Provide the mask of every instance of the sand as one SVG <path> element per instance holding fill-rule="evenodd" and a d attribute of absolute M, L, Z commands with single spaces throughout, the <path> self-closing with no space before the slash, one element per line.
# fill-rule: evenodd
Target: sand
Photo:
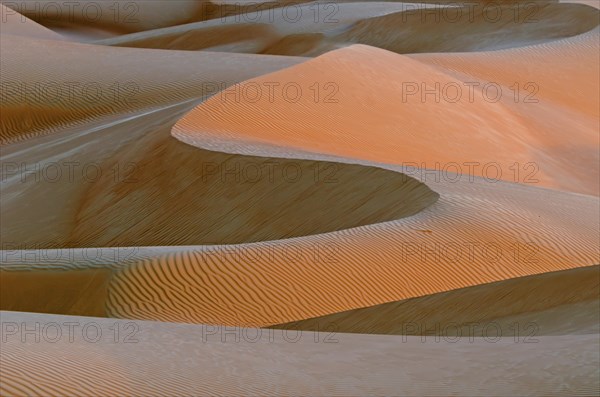
<path fill-rule="evenodd" d="M 495 394 L 505 396 L 526 394 L 584 396 L 597 394 L 600 389 L 597 373 L 599 343 L 597 335 L 539 336 L 527 339 L 520 333 L 516 343 L 512 335 L 498 338 L 492 332 L 487 339 L 451 338 L 436 340 L 432 337 L 424 342 L 417 336 L 379 336 L 367 335 L 272 331 L 256 329 L 221 328 L 143 321 L 118 321 L 111 319 L 2 312 L 2 321 L 19 324 L 23 322 L 31 329 L 47 327 L 47 333 L 36 344 L 34 336 L 27 336 L 21 343 L 21 328 L 13 329 L 3 345 L 1 393 L 5 395 L 165 395 L 191 396 L 204 395 L 318 395 L 337 396 L 380 395 L 427 396 Z M 62 334 L 59 340 L 51 323 L 59 324 Z M 72 330 L 73 340 L 69 340 L 69 326 Z M 95 342 L 97 329 L 102 337 Z"/>
<path fill-rule="evenodd" d="M 592 93 L 598 89 L 598 60 L 591 57 L 598 49 L 597 30 L 574 41 L 481 54 L 455 56 L 451 54 L 409 57 L 362 45 L 352 46 L 326 54 L 297 66 L 242 83 L 226 93 L 210 98 L 181 120 L 174 128 L 174 136 L 189 143 L 204 141 L 213 137 L 273 144 L 324 154 L 396 164 L 412 164 L 417 167 L 469 174 L 469 163 L 474 162 L 472 175 L 528 183 L 586 194 L 599 194 L 598 152 L 587 148 L 597 144 L 598 97 Z M 566 59 L 557 65 L 561 78 L 545 77 L 532 68 L 529 76 L 525 66 L 559 59 Z M 274 93 L 280 100 L 273 100 L 266 94 L 256 100 L 252 96 L 256 87 L 267 87 L 279 82 Z M 567 56 L 577 47 L 590 57 L 585 69 L 578 68 L 579 59 Z M 468 73 L 480 59 L 488 66 L 479 68 L 481 74 L 473 76 Z M 530 91 L 519 91 L 516 106 L 514 82 Z M 542 92 L 530 98 L 531 89 Z M 582 115 L 574 114 L 572 108 L 577 106 Z M 250 100 L 236 100 L 245 93 Z M 510 74 L 510 70 L 519 71 L 519 77 Z M 352 114 L 361 114 L 360 120 L 353 119 Z M 299 123 L 298 119 L 309 119 L 310 123 Z M 300 89 L 306 94 L 295 99 Z M 577 120 L 577 128 L 573 128 L 573 120 Z M 576 95 L 579 104 L 571 100 Z"/>
<path fill-rule="evenodd" d="M 249 22 L 250 2 L 103 2 L 102 15 L 96 22 L 36 13 L 34 2 L 24 1 L 15 13 L 2 5 L 0 128 L 0 308 L 1 336 L 0 395 L 328 395 L 599 395 L 600 269 L 599 43 L 598 11 L 589 5 L 552 1 L 538 1 L 537 23 L 488 22 L 480 11 L 473 22 L 439 23 L 421 19 L 414 9 L 447 12 L 458 4 L 450 1 L 317 3 L 298 4 L 304 17 L 293 23 L 283 17 Z M 110 11 L 134 4 L 136 22 L 112 18 Z M 314 20 L 310 11 L 334 5 L 336 21 Z M 285 2 L 260 6 L 277 13 L 295 5 Z M 503 11 L 513 12 L 518 2 L 497 2 Z M 455 87 L 462 87 L 462 97 L 452 100 Z M 75 84 L 75 91 L 52 91 Z M 435 86 L 445 87 L 436 100 Z"/>

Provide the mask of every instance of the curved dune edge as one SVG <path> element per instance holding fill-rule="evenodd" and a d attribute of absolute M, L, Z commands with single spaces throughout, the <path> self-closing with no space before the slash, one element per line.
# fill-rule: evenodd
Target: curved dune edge
<path fill-rule="evenodd" d="M 140 32 L 97 41 L 96 44 L 130 47 L 181 50 L 217 49 L 221 51 L 250 52 L 276 55 L 307 56 L 317 56 L 331 50 L 353 44 L 366 44 L 398 53 L 449 52 L 482 51 L 525 46 L 575 36 L 591 30 L 598 26 L 598 11 L 594 8 L 579 4 L 568 4 L 536 2 L 534 6 L 495 3 L 494 13 L 484 13 L 484 6 L 460 6 L 456 3 L 440 4 L 387 3 L 371 2 L 350 2 L 323 9 L 334 17 L 315 18 L 313 5 L 302 6 L 298 12 L 303 16 L 298 20 L 285 19 L 283 8 L 277 8 L 269 12 L 245 14 L 243 18 L 234 16 Z M 437 16 L 434 11 L 425 18 L 422 11 L 426 8 L 437 8 Z M 248 19 L 252 19 L 252 24 L 248 24 Z M 230 33 L 223 36 L 222 31 Z M 501 18 L 496 18 L 496 11 Z"/>
<path fill-rule="evenodd" d="M 584 5 L 552 3 L 545 4 L 538 2 L 533 7 L 516 4 L 495 5 L 494 10 L 499 13 L 499 20 L 483 12 L 485 7 L 477 7 L 473 10 L 468 6 L 455 11 L 445 18 L 436 21 L 435 16 L 431 16 L 423 21 L 423 15 L 419 12 L 407 12 L 406 15 L 395 14 L 363 20 L 347 31 L 329 40 L 364 44 L 399 53 L 424 53 L 486 51 L 527 46 L 575 36 L 591 31 L 600 24 L 598 10 Z M 392 29 L 400 23 L 407 26 L 407 31 Z"/>
<path fill-rule="evenodd" d="M 517 331 L 516 325 L 536 335 L 574 334 L 581 333 L 598 333 L 600 321 L 600 265 L 522 277 L 440 293 L 412 299 L 338 313 L 327 316 L 271 326 L 278 329 L 310 331 L 374 334 L 459 336 L 480 333 L 487 327 L 488 331 L 508 335 Z"/>
<path fill-rule="evenodd" d="M 142 248 L 144 259 L 128 258 L 108 264 L 108 259 L 93 253 L 75 258 L 70 255 L 85 251 L 78 249 L 36 251 L 65 258 L 61 268 L 115 268 L 107 288 L 106 314 L 113 317 L 250 326 L 266 326 L 294 321 L 512 278 L 591 265 L 599 263 L 597 221 L 600 209 L 598 198 L 501 182 L 491 183 L 477 178 L 473 180 L 427 182 L 441 195 L 436 203 L 413 216 L 389 222 L 318 235 L 251 244 L 184 247 L 164 247 L 153 250 Z M 64 151 L 60 144 L 45 146 L 24 142 L 19 152 L 2 155 L 18 155 L 22 161 L 43 162 L 48 158 L 60 161 L 60 154 L 70 161 L 101 161 L 110 164 L 131 151 L 143 155 L 151 145 L 139 145 L 147 139 L 160 142 L 168 138 L 171 127 L 185 108 L 174 112 L 170 109 L 141 116 L 90 134 L 75 134 L 65 143 L 72 151 Z M 70 215 L 60 195 L 84 194 L 77 183 L 53 184 L 36 183 L 34 178 L 25 184 L 17 183 L 3 191 L 2 225 L 10 225 L 16 251 L 10 253 L 11 269 L 39 269 L 41 260 L 23 254 L 19 249 L 36 248 L 23 243 L 30 236 L 42 236 L 69 226 Z M 17 199 L 25 191 L 30 199 L 30 206 L 24 210 Z M 46 258 L 44 267 L 56 267 L 60 262 Z M 402 173 L 402 167 L 379 166 Z M 460 250 L 458 258 L 453 251 L 458 246 Z M 190 152 L 198 149 L 185 146 Z M 73 147 L 82 148 L 74 154 Z"/>
<path fill-rule="evenodd" d="M 116 271 L 110 284 L 107 307 L 113 317 L 246 326 L 266 326 L 303 319 L 517 277 L 596 264 L 600 262 L 596 241 L 598 237 L 591 214 L 597 214 L 597 201 L 581 195 L 579 225 L 567 231 L 562 215 L 549 208 L 561 208 L 561 198 L 549 191 L 543 194 L 553 204 L 540 209 L 540 202 L 531 196 L 532 204 L 526 205 L 526 195 L 520 197 L 519 206 L 497 201 L 492 205 L 500 208 L 481 217 L 480 203 L 485 195 L 472 197 L 463 205 L 456 206 L 442 191 L 440 200 L 432 207 L 412 217 L 389 223 L 284 241 L 178 252 L 146 260 Z M 488 249 L 500 250 L 491 264 Z M 490 219 L 503 219 L 502 224 L 491 225 Z M 465 246 L 475 247 L 470 258 Z M 573 200 L 574 196 L 565 193 L 564 199 Z M 572 215 L 573 206 L 563 216 Z M 490 194 L 498 194 L 497 189 L 490 189 Z"/>
<path fill-rule="evenodd" d="M 54 236 L 46 242 L 41 235 L 31 236 L 27 243 L 49 247 L 88 247 L 234 244 L 285 239 L 323 233 L 394 220 L 414 215 L 433 204 L 440 196 L 425 185 L 403 174 L 367 166 L 324 162 L 230 155 L 198 149 L 174 140 L 165 128 L 161 137 L 145 139 L 133 150 L 117 154 L 112 161 L 117 165 L 122 157 L 134 162 L 137 166 L 126 176 L 131 183 L 121 184 L 109 175 L 87 190 L 80 200 L 71 232 L 66 236 Z"/>
<path fill-rule="evenodd" d="M 306 46 L 301 44 L 298 38 L 314 35 L 323 38 L 328 31 L 342 30 L 363 19 L 403 11 L 411 7 L 433 8 L 433 5 L 392 2 L 360 2 L 338 3 L 334 5 L 321 4 L 318 15 L 314 4 L 299 4 L 303 2 L 291 2 L 294 6 L 286 10 L 284 2 L 278 2 L 279 8 L 271 9 L 265 7 L 268 3 L 261 5 L 262 13 L 251 8 L 240 17 L 234 14 L 205 21 L 145 31 L 96 41 L 95 44 L 139 48 L 150 48 L 176 50 L 195 50 L 214 47 L 226 51 L 263 53 L 268 52 L 278 56 L 286 52 L 295 55 L 307 52 Z M 282 39 L 293 46 L 284 48 L 279 44 Z M 226 44 L 234 44 L 224 50 L 221 46 Z M 281 50 L 281 53 L 273 49 L 274 44 Z M 242 43 L 247 41 L 253 42 L 252 46 Z M 220 32 L 229 32 L 227 36 L 220 34 Z M 291 16 L 292 12 L 298 12 L 297 16 Z"/>
<path fill-rule="evenodd" d="M 109 257 L 115 256 L 114 250 L 104 249 L 100 257 L 97 249 L 60 250 L 15 251 L 1 257 L 11 259 L 5 268 L 13 271 L 0 273 L 3 291 L 26 290 L 33 285 L 27 280 L 44 279 L 47 287 L 37 291 L 35 303 L 27 299 L 20 302 L 29 310 L 89 314 L 85 305 L 105 308 L 103 315 L 125 318 L 142 318 L 166 321 L 265 326 L 308 318 L 522 276 L 598 263 L 597 234 L 583 221 L 594 218 L 586 215 L 598 207 L 596 202 L 581 196 L 572 208 L 564 207 L 564 215 L 576 223 L 570 231 L 557 227 L 566 221 L 557 213 L 544 215 L 540 222 L 536 210 L 537 204 L 520 211 L 492 230 L 488 218 L 476 219 L 478 210 L 469 210 L 469 205 L 483 199 L 475 196 L 465 205 L 454 205 L 443 196 L 437 205 L 439 214 L 449 211 L 460 214 L 467 219 L 463 225 L 454 217 L 442 217 L 437 225 L 430 221 L 436 217 L 422 213 L 402 221 L 315 236 L 272 242 L 229 246 L 165 247 L 118 250 L 121 256 L 111 265 L 105 264 Z M 490 255 L 476 248 L 472 262 L 463 256 L 469 266 L 458 266 L 454 255 L 438 257 L 439 253 L 470 242 L 505 252 L 496 262 L 490 263 Z M 110 280 L 96 278 L 95 289 L 80 282 L 74 285 L 72 280 L 94 280 L 95 273 L 76 270 L 111 268 Z M 563 206 L 551 192 L 545 192 L 545 196 L 553 205 Z M 51 271 L 59 262 L 51 258 L 62 258 L 62 272 Z M 533 195 L 526 195 L 518 201 L 537 203 Z M 471 231 L 470 235 L 451 234 L 450 230 Z M 573 211 L 582 210 L 582 219 L 572 218 Z M 93 296 L 108 296 L 107 301 L 97 302 Z M 523 219 L 532 224 L 526 229 L 520 230 Z M 493 204 L 505 210 L 507 202 Z M 517 238 L 521 232 L 533 240 Z M 493 212 L 489 218 L 498 217 L 501 212 Z M 135 262 L 138 256 L 147 256 L 145 260 Z M 477 186 L 474 190 L 485 190 L 485 186 Z M 532 247 L 524 245 L 536 241 Z M 83 305 L 85 312 L 77 311 Z M 3 289 L 6 282 L 11 288 Z M 2 305 L 11 301 L 3 299 Z"/>
<path fill-rule="evenodd" d="M 400 219 L 414 215 L 433 204 L 440 196 L 424 184 L 402 173 L 369 166 L 318 161 L 244 156 L 203 150 L 179 142 L 170 135 L 172 123 L 164 123 L 164 118 L 176 120 L 179 113 L 167 111 L 146 116 L 149 120 L 141 126 L 151 130 L 118 147 L 102 162 L 94 163 L 101 173 L 92 183 L 81 176 L 77 179 L 62 178 L 58 181 L 30 179 L 26 184 L 17 175 L 7 179 L 3 189 L 8 198 L 3 204 L 2 236 L 4 241 L 36 248 L 59 248 L 233 244 L 284 239 L 322 233 Z M 40 228 L 22 219 L 30 219 L 36 208 L 59 220 Z M 44 150 L 33 147 L 20 153 L 20 159 L 33 159 L 36 151 L 53 158 L 55 148 Z M 21 211 L 18 197 L 26 192 L 31 198 L 41 191 L 46 192 L 37 200 L 32 198 L 26 214 Z M 112 137 L 95 133 L 93 145 L 110 151 Z M 47 213 L 50 203 L 63 206 L 62 197 L 67 197 L 72 204 L 61 214 Z M 75 162 L 80 158 L 90 160 L 83 151 L 79 156 L 70 156 L 68 161 Z M 112 131 L 129 132 L 128 125 L 114 126 Z"/>
<path fill-rule="evenodd" d="M 254 326 L 268 326 L 508 279 L 591 265 L 599 262 L 597 243 L 598 235 L 592 225 L 597 202 L 587 197 L 549 191 L 543 192 L 550 206 L 540 205 L 535 189 L 506 185 L 502 195 L 498 197 L 498 186 L 476 185 L 465 190 L 471 200 L 461 195 L 453 205 L 452 194 L 443 195 L 433 207 L 405 220 L 320 235 L 272 242 L 226 246 L 164 247 L 120 250 L 113 265 L 106 264 L 107 259 L 115 255 L 115 251 L 90 249 L 88 255 L 81 249 L 2 253 L 4 270 L 0 275 L 3 292 L 9 295 L 11 290 L 29 291 L 32 287 L 31 280 L 44 280 L 46 287 L 37 290 L 35 302 L 27 298 L 11 306 L 12 299 L 2 299 L 2 308 L 100 315 L 94 308 L 104 308 L 102 315 L 121 318 L 148 319 L 177 322 Z M 485 218 L 473 203 L 489 201 L 485 193 L 495 196 L 498 212 L 492 211 Z M 473 247 L 482 246 L 503 252 L 495 261 L 480 248 L 473 248 L 473 257 L 466 257 Z M 470 242 L 469 248 L 461 251 L 462 258 L 453 253 L 440 257 L 440 253 Z M 505 222 L 492 228 L 489 219 L 501 219 L 501 213 Z M 571 231 L 563 228 L 567 218 L 573 223 Z M 99 276 L 92 269 L 113 269 Z M 51 258 L 62 258 L 61 272 L 56 272 L 58 261 Z M 572 207 L 563 207 L 565 200 L 576 200 Z M 505 201 L 500 197 L 507 195 L 513 199 Z M 86 280 L 96 280 L 93 288 Z M 520 233 L 531 239 L 519 239 Z M 525 208 L 514 207 L 516 201 Z"/>
<path fill-rule="evenodd" d="M 299 334 L 274 330 L 244 329 L 138 321 L 119 321 L 89 317 L 62 316 L 12 312 L 0 312 L 1 320 L 33 329 L 36 323 L 42 328 L 50 324 L 75 324 L 74 338 L 70 341 L 65 327 L 64 336 L 57 341 L 40 339 L 38 344 L 30 335 L 23 344 L 18 333 L 7 336 L 1 352 L 3 364 L 0 368 L 0 392 L 4 395 L 46 396 L 50 395 L 97 396 L 132 395 L 168 395 L 187 396 L 210 395 L 320 395 L 337 396 L 360 395 L 511 395 L 532 394 L 578 396 L 596 395 L 600 390 L 596 367 L 600 364 L 598 335 L 541 336 L 535 343 L 523 343 L 525 336 L 520 335 L 517 344 L 512 337 L 467 340 L 469 338 L 435 341 L 432 337 L 423 343 L 419 337 L 384 336 L 303 332 Z M 81 336 L 84 325 L 92 331 L 100 328 L 103 337 L 93 344 Z M 115 343 L 114 327 L 121 331 Z M 445 375 L 431 377 L 432 373 Z"/>
<path fill-rule="evenodd" d="M 453 181 L 443 179 L 426 183 L 441 196 L 437 202 L 419 213 L 403 219 L 324 234 L 259 243 L 223 246 L 164 247 L 150 253 L 142 260 L 123 266 L 109 265 L 116 269 L 108 286 L 107 314 L 115 317 L 235 325 L 266 326 L 294 321 L 517 277 L 598 264 L 598 198 L 501 182 L 491 183 L 481 179 Z M 150 146 L 145 139 L 161 142 L 169 137 L 169 131 L 186 107 L 169 109 L 122 120 L 109 128 L 89 134 L 86 129 L 69 132 L 68 139 L 58 135 L 43 137 L 54 145 L 39 145 L 30 140 L 3 150 L 3 156 L 18 156 L 19 161 L 38 162 L 66 160 L 111 164 L 123 154 L 136 153 L 143 155 Z M 71 226 L 71 207 L 64 207 L 63 195 L 72 199 L 85 192 L 79 183 L 52 184 L 38 183 L 33 178 L 27 183 L 15 183 L 3 189 L 2 226 L 9 225 L 16 246 L 11 267 L 16 271 L 19 260 L 40 267 L 35 258 L 25 257 L 18 250 L 32 247 L 24 243 L 29 237 L 55 233 Z M 109 267 L 106 259 L 92 257 L 68 260 L 63 268 Z M 25 209 L 18 200 L 26 192 L 30 205 Z M 402 168 L 377 164 L 382 168 L 402 173 Z M 457 246 L 462 247 L 459 259 L 451 252 Z M 73 253 L 80 250 L 66 249 L 61 252 Z M 494 253 L 499 249 L 502 253 L 498 259 Z M 224 149 L 215 143 L 213 150 Z M 120 184 L 122 190 L 133 188 Z"/>
<path fill-rule="evenodd" d="M 189 101 L 198 103 L 219 90 L 238 82 L 302 62 L 304 58 L 284 57 L 270 57 L 241 54 L 173 52 L 116 48 L 63 41 L 38 40 L 26 37 L 2 35 L 1 83 L 3 88 L 0 100 L 2 115 L 0 122 L 0 145 L 6 145 L 58 132 L 62 129 L 85 126 L 92 121 L 119 115 L 151 111 Z M 249 68 L 238 68 L 239 64 L 250 64 Z M 39 62 L 40 57 L 44 57 L 44 63 Z"/>
<path fill-rule="evenodd" d="M 202 103 L 175 125 L 173 135 L 182 141 L 201 147 L 211 140 L 275 145 L 286 148 L 349 158 L 393 164 L 414 164 L 421 168 L 435 169 L 458 163 L 461 173 L 482 176 L 482 170 L 474 171 L 464 164 L 474 162 L 480 166 L 493 164 L 501 171 L 492 176 L 513 182 L 530 183 L 524 175 L 514 176 L 515 163 L 520 167 L 534 166 L 536 185 L 597 196 L 600 186 L 597 165 L 600 159 L 597 151 L 584 149 L 597 146 L 597 105 L 598 59 L 590 59 L 598 49 L 597 30 L 592 33 L 541 46 L 473 54 L 439 54 L 407 57 L 367 46 L 357 45 L 331 52 L 296 66 L 241 83 Z M 510 87 L 517 79 L 521 87 L 533 80 L 539 65 L 553 65 L 549 74 L 542 73 L 539 82 L 540 92 L 537 103 L 515 103 Z M 458 102 L 438 101 L 431 95 L 423 100 L 422 94 L 408 95 L 407 83 L 418 89 L 425 83 L 430 88 L 457 85 L 466 89 Z M 280 84 L 274 101 L 267 95 L 250 101 L 240 94 L 254 87 L 273 83 Z M 490 82 L 498 82 L 503 96 L 498 102 L 487 101 L 480 89 Z M 298 85 L 304 94 L 291 101 L 282 95 L 285 84 Z M 582 70 L 578 58 L 564 55 L 580 53 L 591 55 Z M 478 73 L 468 74 L 476 63 L 489 72 L 478 79 Z M 466 83 L 479 83 L 472 101 Z M 315 84 L 321 89 L 315 101 Z M 565 103 L 576 96 L 575 103 Z M 568 93 L 558 100 L 560 92 Z M 438 146 L 433 142 L 449 142 Z M 572 110 L 579 105 L 581 111 Z M 581 90 L 590 95 L 580 95 Z"/>

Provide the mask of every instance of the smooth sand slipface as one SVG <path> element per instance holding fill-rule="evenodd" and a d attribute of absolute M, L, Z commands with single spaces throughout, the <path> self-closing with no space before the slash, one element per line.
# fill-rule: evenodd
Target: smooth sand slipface
<path fill-rule="evenodd" d="M 106 100 L 89 103 L 81 93 L 59 104 L 42 95 L 35 103 L 19 102 L 12 91 L 3 90 L 0 135 L 2 141 L 0 293 L 2 329 L 0 391 L 1 395 L 595 395 L 600 393 L 598 334 L 600 209 L 598 194 L 598 30 L 586 33 L 589 11 L 570 6 L 569 12 L 545 13 L 539 30 L 500 29 L 485 34 L 502 33 L 502 44 L 521 48 L 474 53 L 401 55 L 360 44 L 313 58 L 122 48 L 79 44 L 53 38 L 33 22 L 2 32 L 2 82 L 79 82 L 84 84 L 135 81 L 139 87 L 136 103 Z M 111 34 L 164 27 L 114 39 L 120 45 L 136 37 L 159 47 L 254 52 L 275 39 L 275 51 L 327 51 L 329 37 L 340 43 L 375 31 L 365 15 L 388 14 L 399 5 L 378 3 L 360 16 L 369 3 L 353 3 L 342 22 L 322 37 L 310 31 L 329 28 L 305 23 L 270 26 L 234 24 L 219 30 L 213 21 L 172 28 L 173 24 L 200 20 L 193 3 L 176 10 L 162 2 L 144 2 L 140 24 L 128 28 L 109 22 L 102 28 Z M 333 166 L 336 184 L 313 183 L 314 173 L 288 185 L 279 178 L 248 183 L 227 177 L 203 178 L 204 164 L 224 166 L 265 163 Z M 447 83 L 500 83 L 505 93 L 499 102 L 464 97 L 456 103 L 402 95 L 406 82 Z M 250 86 L 254 83 L 298 83 L 304 92 L 297 104 L 286 100 L 276 88 L 274 101 L 217 94 L 213 82 Z M 102 327 L 102 341 L 69 340 L 66 327 L 59 343 L 22 336 L 18 327 L 70 322 Z M 496 162 L 503 171 L 502 181 L 484 179 L 479 168 L 474 177 L 421 169 L 451 162 Z M 59 162 L 93 163 L 105 172 L 92 183 L 79 173 L 53 181 L 44 176 L 44 167 Z M 509 88 L 517 81 L 539 83 L 538 103 L 515 103 Z M 43 169 L 24 179 L 4 166 L 21 162 Z M 494 326 L 492 333 L 465 339 L 471 321 Z M 524 168 L 516 179 L 510 167 L 516 162 L 537 164 L 533 182 Z M 72 39 L 91 39 L 74 24 L 56 29 Z M 237 328 L 241 326 L 322 330 L 334 326 L 320 333 Z M 389 43 L 393 22 L 373 44 Z M 470 42 L 464 31 L 449 46 Z M 529 39 L 544 41 L 543 45 L 523 47 Z M 432 50 L 424 40 L 414 52 Z M 136 343 L 122 343 L 133 329 Z M 245 340 L 263 331 L 261 342 Z M 393 21 L 397 15 L 386 15 L 376 22 Z M 330 331 L 391 335 L 334 334 Z M 122 328 L 115 343 L 115 323 Z M 115 167 L 126 173 L 115 179 Z M 425 329 L 405 328 L 413 322 Z M 314 82 L 321 88 L 315 101 Z"/>

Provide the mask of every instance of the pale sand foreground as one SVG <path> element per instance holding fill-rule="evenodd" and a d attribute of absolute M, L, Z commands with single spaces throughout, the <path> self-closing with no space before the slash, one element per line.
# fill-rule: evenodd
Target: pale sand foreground
<path fill-rule="evenodd" d="M 598 366 L 600 346 L 597 335 L 540 336 L 528 338 L 524 335 L 508 335 L 499 339 L 494 334 L 485 338 L 441 338 L 437 343 L 432 336 L 423 343 L 420 337 L 402 336 L 377 336 L 229 328 L 150 322 L 132 322 L 84 317 L 74 317 L 12 312 L 1 312 L 5 340 L 3 344 L 0 389 L 3 395 L 88 395 L 103 396 L 126 395 L 336 395 L 343 396 L 382 395 L 416 396 L 421 395 L 507 396 L 522 395 L 597 395 L 600 391 Z M 34 335 L 25 336 L 21 343 L 22 321 L 32 330 L 36 324 L 47 333 L 40 332 L 40 343 L 35 343 Z M 92 343 L 99 328 L 103 340 Z M 57 339 L 56 328 L 55 322 L 62 331 L 61 339 Z M 69 341 L 69 325 L 73 331 L 73 342 Z M 89 334 L 83 337 L 84 326 Z M 116 338 L 114 329 L 120 330 Z"/>

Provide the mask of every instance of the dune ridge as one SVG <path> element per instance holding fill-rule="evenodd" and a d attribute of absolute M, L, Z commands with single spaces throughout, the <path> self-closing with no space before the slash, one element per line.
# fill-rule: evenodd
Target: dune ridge
<path fill-rule="evenodd" d="M 391 334 L 452 336 L 468 335 L 481 336 L 481 327 L 497 327 L 504 336 L 527 327 L 532 334 L 538 335 L 598 333 L 600 318 L 600 265 L 515 278 L 488 284 L 484 284 L 366 308 L 332 314 L 327 316 L 272 326 L 276 328 L 289 330 L 346 332 L 368 334 Z M 472 324 L 478 324 L 477 334 Z"/>
<path fill-rule="evenodd" d="M 457 101 L 439 100 L 432 96 L 423 98 L 422 84 L 430 90 L 437 86 L 440 99 L 443 86 L 463 87 L 473 80 L 457 77 L 453 69 L 426 65 L 436 58 L 407 57 L 371 47 L 358 45 L 331 52 L 299 65 L 246 82 L 252 86 L 276 82 L 292 82 L 307 90 L 310 85 L 321 87 L 319 100 L 315 100 L 313 91 L 290 103 L 285 100 L 270 102 L 266 96 L 256 100 L 232 100 L 226 94 L 214 96 L 201 104 L 174 126 L 172 135 L 185 142 L 201 146 L 212 138 L 233 141 L 237 139 L 278 145 L 313 152 L 393 164 L 413 164 L 421 168 L 445 167 L 450 164 L 458 164 L 463 173 L 468 173 L 462 165 L 473 161 L 479 165 L 496 164 L 502 179 L 523 182 L 524 178 L 514 178 L 510 169 L 516 164 L 520 167 L 534 165 L 536 185 L 562 189 L 587 194 L 598 194 L 598 155 L 580 148 L 597 143 L 597 124 L 590 118 L 578 116 L 578 128 L 567 137 L 562 130 L 572 125 L 572 119 L 555 110 L 557 105 L 541 94 L 538 103 L 520 104 L 530 110 L 528 115 L 514 111 L 515 103 L 504 91 L 504 99 L 498 102 L 486 100 L 482 92 L 464 93 Z M 591 75 L 599 60 L 590 60 L 588 70 L 582 71 L 589 79 L 586 90 L 598 88 L 598 77 Z M 566 89 L 575 75 L 571 73 L 549 83 L 555 90 Z M 588 103 L 581 108 L 591 110 L 595 96 L 582 99 Z M 506 60 L 515 50 L 506 50 L 495 57 Z M 553 58 L 562 52 L 560 45 L 550 47 Z M 508 91 L 509 82 L 491 79 L 500 83 L 500 90 Z M 381 83 L 380 74 L 384 74 L 393 84 Z M 362 113 L 361 120 L 352 120 L 351 113 Z M 234 87 L 244 93 L 246 85 L 242 82 Z M 513 61 L 507 61 L 502 70 L 509 71 Z M 311 120 L 310 124 L 298 123 L 298 117 Z M 582 43 L 590 45 L 597 32 Z M 439 140 L 447 142 L 444 146 L 430 144 Z M 462 57 L 442 56 L 460 61 Z M 524 65 L 524 59 L 511 67 Z M 519 54 L 528 55 L 529 51 L 519 50 Z M 439 114 L 437 118 L 429 118 L 431 113 Z M 507 149 L 499 152 L 498 147 Z"/>

